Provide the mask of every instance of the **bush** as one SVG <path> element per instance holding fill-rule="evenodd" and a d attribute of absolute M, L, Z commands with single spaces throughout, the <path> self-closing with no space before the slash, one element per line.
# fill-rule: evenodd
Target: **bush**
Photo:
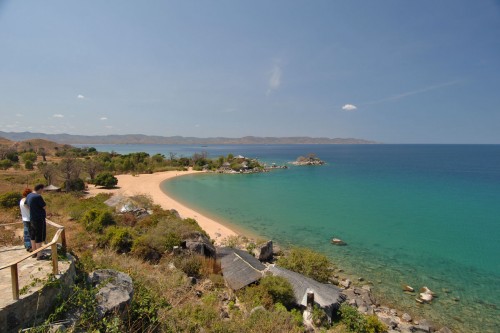
<path fill-rule="evenodd" d="M 21 193 L 12 191 L 13 192 L 8 192 L 1 195 L 0 196 L 0 206 L 5 208 L 9 208 L 18 206 L 20 201 L 22 197 Z"/>
<path fill-rule="evenodd" d="M 84 223 L 85 228 L 89 231 L 97 232 L 101 233 L 103 231 L 104 227 L 115 224 L 115 222 L 112 214 L 107 210 L 91 209 L 84 214 L 82 218 L 82 222 Z"/>
<path fill-rule="evenodd" d="M 323 327 L 327 328 L 330 326 L 328 318 L 325 312 L 325 311 L 315 304 L 314 305 L 312 311 L 312 318 L 313 322 L 316 327 Z"/>
<path fill-rule="evenodd" d="M 380 333 L 384 332 L 388 329 L 386 325 L 380 321 L 378 317 L 375 315 L 371 315 L 366 318 L 366 332 L 369 333 Z"/>
<path fill-rule="evenodd" d="M 274 303 L 282 303 L 285 307 L 290 308 L 295 304 L 295 301 L 293 289 L 291 285 L 287 280 L 282 277 L 276 276 L 267 276 L 260 279 L 260 284 L 267 292 L 271 296 Z"/>
<path fill-rule="evenodd" d="M 109 172 L 104 172 L 97 175 L 94 181 L 94 184 L 98 186 L 102 186 L 106 188 L 112 188 L 116 186 L 119 180 L 115 177 Z"/>
<path fill-rule="evenodd" d="M 107 228 L 104 235 L 101 240 L 100 243 L 101 246 L 105 246 L 107 245 L 114 250 L 120 253 L 127 253 L 131 250 L 133 242 L 133 238 L 132 234 L 128 228 L 122 227 L 110 226 L 112 227 Z"/>
<path fill-rule="evenodd" d="M 2 159 L 4 160 L 0 160 L 0 169 L 5 170 L 9 169 L 13 164 L 11 160 L 7 159 Z"/>
<path fill-rule="evenodd" d="M 85 184 L 83 180 L 79 178 L 75 179 L 67 180 L 64 182 L 63 188 L 70 191 L 83 191 L 85 188 Z"/>
<path fill-rule="evenodd" d="M 245 304 L 248 310 L 250 310 L 255 307 L 259 306 L 263 306 L 267 309 L 270 309 L 273 305 L 273 297 L 269 294 L 267 290 L 260 285 L 251 285 L 244 288 L 237 292 L 237 295 L 241 302 Z"/>
<path fill-rule="evenodd" d="M 318 253 L 306 248 L 293 248 L 288 256 L 281 257 L 278 261 L 278 265 L 291 270 L 302 274 L 324 283 L 328 282 L 331 272 L 330 268 L 331 264 L 329 260 L 325 255 Z"/>
<path fill-rule="evenodd" d="M 28 160 L 29 161 L 26 161 L 24 165 L 26 167 L 24 168 L 28 170 L 32 170 L 34 169 L 34 165 L 32 161 Z"/>
<path fill-rule="evenodd" d="M 360 313 L 359 313 L 357 309 L 351 306 L 344 303 L 341 306 L 339 310 L 341 317 L 341 322 L 345 325 L 349 332 L 364 333 L 375 333 L 380 331 L 368 331 L 366 326 L 368 326 L 366 317 Z"/>
<path fill-rule="evenodd" d="M 200 276 L 200 270 L 202 267 L 202 260 L 201 256 L 195 255 L 184 255 L 175 257 L 174 262 L 175 267 L 183 271 L 186 275 L 199 278 Z"/>

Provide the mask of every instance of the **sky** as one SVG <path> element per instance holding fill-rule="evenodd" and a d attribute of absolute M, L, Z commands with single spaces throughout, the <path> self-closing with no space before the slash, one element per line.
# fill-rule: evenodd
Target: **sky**
<path fill-rule="evenodd" d="M 136 134 L 197 137 L 294 136 L 358 138 L 387 143 L 500 143 L 500 1 L 440 0 L 403 1 L 399 0 L 362 1 L 355 0 L 301 1 L 240 1 L 92 0 L 80 1 L 0 0 L 0 131 L 81 134 L 85 135 Z"/>

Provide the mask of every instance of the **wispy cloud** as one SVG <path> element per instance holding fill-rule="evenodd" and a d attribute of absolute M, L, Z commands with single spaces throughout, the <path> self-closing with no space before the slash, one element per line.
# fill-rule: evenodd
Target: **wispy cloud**
<path fill-rule="evenodd" d="M 25 115 L 18 113 L 17 112 L 16 117 L 22 117 Z"/>
<path fill-rule="evenodd" d="M 64 118 L 64 115 L 62 114 L 53 114 L 53 116 L 51 117 L 56 118 Z"/>
<path fill-rule="evenodd" d="M 455 85 L 459 83 L 463 82 L 463 80 L 456 80 L 448 82 L 433 85 L 420 89 L 405 92 L 391 96 L 378 100 L 363 103 L 363 105 L 370 105 L 382 103 L 384 102 L 398 100 L 407 97 L 439 89 L 449 86 Z"/>
<path fill-rule="evenodd" d="M 103 121 L 107 120 L 109 118 L 105 117 L 101 117 L 100 120 Z"/>
<path fill-rule="evenodd" d="M 351 104 L 345 104 L 342 108 L 342 110 L 347 111 L 353 111 L 357 109 L 357 107 L 355 105 Z"/>
<path fill-rule="evenodd" d="M 195 127 L 198 128 L 202 125 L 199 124 L 196 124 Z"/>
<path fill-rule="evenodd" d="M 277 63 L 275 63 L 271 72 L 270 75 L 268 83 L 268 89 L 266 93 L 266 95 L 270 95 L 273 91 L 277 90 L 281 85 L 282 68 L 281 67 L 278 61 Z"/>
<path fill-rule="evenodd" d="M 77 97 L 77 99 L 85 99 L 85 96 L 81 94 L 78 94 Z"/>

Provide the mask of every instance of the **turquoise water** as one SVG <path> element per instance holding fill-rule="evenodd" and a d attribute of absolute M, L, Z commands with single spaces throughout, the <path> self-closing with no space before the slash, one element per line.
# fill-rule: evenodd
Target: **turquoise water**
<path fill-rule="evenodd" d="M 234 225 L 282 244 L 306 246 L 324 253 L 348 273 L 374 282 L 374 291 L 381 302 L 449 326 L 458 332 L 500 332 L 499 300 L 500 290 L 500 145 L 386 145 L 254 146 L 164 146 L 154 145 L 154 149 L 188 155 L 192 152 L 205 150 L 213 157 L 230 153 L 259 157 L 262 161 L 282 163 L 312 152 L 329 164 L 318 167 L 291 167 L 287 170 L 276 170 L 270 173 L 246 175 L 226 175 L 206 174 L 180 177 L 161 184 L 164 190 L 189 206 Z M 439 294 L 433 304 L 420 305 L 415 302 L 415 296 L 404 294 L 400 287 L 403 282 L 417 289 L 425 285 Z M 349 244 L 344 247 L 333 246 L 328 242 L 333 236 L 341 238 Z"/>

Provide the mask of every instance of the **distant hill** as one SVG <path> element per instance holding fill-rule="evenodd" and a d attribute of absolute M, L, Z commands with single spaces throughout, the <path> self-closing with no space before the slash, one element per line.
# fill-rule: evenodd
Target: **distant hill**
<path fill-rule="evenodd" d="M 4 132 L 0 131 L 0 136 L 14 141 L 19 141 L 37 139 L 43 139 L 52 141 L 63 144 L 374 144 L 377 142 L 360 139 L 350 138 L 337 138 L 333 139 L 323 137 L 319 138 L 303 137 L 260 137 L 248 136 L 240 138 L 228 138 L 224 137 L 206 138 L 187 137 L 177 136 L 168 137 L 160 136 L 151 136 L 139 134 L 92 136 L 61 134 L 49 134 L 25 132 Z"/>
<path fill-rule="evenodd" d="M 0 137 L 0 146 L 4 146 L 9 147 L 13 145 L 14 143 L 14 142 L 3 137 Z"/>
<path fill-rule="evenodd" d="M 46 154 L 51 155 L 55 154 L 55 152 L 61 149 L 67 149 L 71 147 L 70 145 L 55 142 L 44 139 L 29 139 L 22 141 L 14 141 L 7 139 L 3 137 L 0 137 L 0 145 L 3 149 L 14 150 L 19 152 L 28 151 L 33 151 L 37 152 L 41 149 L 45 150 Z"/>

